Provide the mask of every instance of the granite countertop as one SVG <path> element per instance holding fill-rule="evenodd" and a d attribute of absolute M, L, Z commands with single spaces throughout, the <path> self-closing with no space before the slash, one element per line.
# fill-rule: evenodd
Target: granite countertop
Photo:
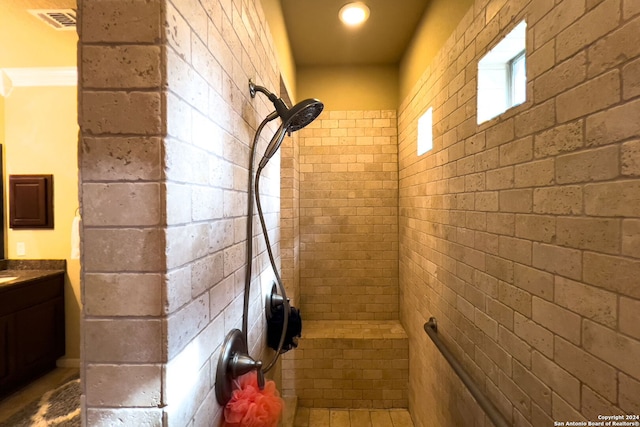
<path fill-rule="evenodd" d="M 2 259 L 0 262 L 0 271 L 3 270 L 59 270 L 66 271 L 66 260 L 40 260 L 18 259 Z"/>
<path fill-rule="evenodd" d="M 25 284 L 34 280 L 40 279 L 65 273 L 66 268 L 66 264 L 65 260 L 0 260 L 0 288 L 12 287 L 19 284 Z"/>

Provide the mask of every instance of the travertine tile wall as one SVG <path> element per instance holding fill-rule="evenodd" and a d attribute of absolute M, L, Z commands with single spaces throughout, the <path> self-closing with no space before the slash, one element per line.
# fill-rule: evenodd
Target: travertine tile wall
<path fill-rule="evenodd" d="M 81 176 L 83 295 L 83 419 L 90 426 L 135 425 L 194 426 L 217 425 L 222 414 L 213 391 L 220 344 L 229 330 L 241 327 L 246 241 L 247 172 L 250 146 L 256 126 L 272 109 L 265 97 L 249 98 L 248 78 L 277 90 L 279 79 L 272 44 L 259 1 L 246 0 L 201 2 L 186 0 L 94 0 L 79 1 L 80 109 L 81 142 L 80 157 Z M 251 355 L 259 356 L 263 349 L 262 286 L 270 284 L 264 245 L 256 245 L 249 336 Z M 265 207 L 272 240 L 278 244 L 279 162 L 275 159 L 265 172 L 261 190 L 268 201 Z M 258 152 L 262 152 L 277 124 L 273 123 L 265 129 Z"/>
<path fill-rule="evenodd" d="M 130 424 L 146 419 L 152 425 L 162 425 L 162 365 L 166 360 L 163 321 L 163 286 L 165 266 L 165 227 L 162 146 L 164 119 L 162 112 L 162 6 L 160 2 L 80 1 L 78 5 L 79 31 L 79 119 L 81 138 L 79 150 L 80 174 L 80 200 L 83 220 L 82 243 L 82 266 L 83 314 L 81 354 L 82 358 L 83 398 L 82 416 L 87 425 L 108 425 L 118 416 Z M 123 15 L 138 16 L 136 23 L 124 22 L 119 19 Z M 133 378 L 132 387 L 122 387 Z"/>
<path fill-rule="evenodd" d="M 438 317 L 440 334 L 506 418 L 519 426 L 553 425 L 553 421 L 597 420 L 597 415 L 640 414 L 640 326 L 640 231 L 640 89 L 640 3 L 634 0 L 477 0 L 399 111 L 400 239 L 401 318 L 410 338 L 410 408 L 417 426 L 483 425 L 483 417 L 465 418 L 465 413 L 477 411 L 422 329 L 429 316 Z M 523 18 L 527 20 L 527 102 L 480 126 L 476 124 L 477 60 Z M 434 151 L 416 157 L 417 118 L 431 105 L 434 110 Z"/>
<path fill-rule="evenodd" d="M 281 256 L 282 268 L 281 275 L 290 303 L 294 306 L 299 307 L 300 284 L 300 214 L 299 206 L 300 190 L 299 151 L 299 132 L 292 133 L 292 138 L 285 138 L 281 147 L 281 206 L 280 210 L 281 218 L 280 228 L 281 236 Z"/>
<path fill-rule="evenodd" d="M 373 110 L 369 111 L 324 111 L 318 119 L 299 133 L 300 197 L 300 284 L 302 318 L 313 320 L 389 320 L 398 318 L 398 312 L 397 155 L 397 135 L 396 112 L 392 110 Z"/>

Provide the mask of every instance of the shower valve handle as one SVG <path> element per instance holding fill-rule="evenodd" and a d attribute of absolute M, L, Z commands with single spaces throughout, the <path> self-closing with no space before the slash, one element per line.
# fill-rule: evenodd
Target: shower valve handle
<path fill-rule="evenodd" d="M 258 360 L 255 360 L 248 355 L 240 353 L 236 353 L 231 361 L 230 366 L 230 370 L 233 378 L 236 378 L 253 370 L 257 370 L 259 374 L 262 370 L 262 361 Z"/>

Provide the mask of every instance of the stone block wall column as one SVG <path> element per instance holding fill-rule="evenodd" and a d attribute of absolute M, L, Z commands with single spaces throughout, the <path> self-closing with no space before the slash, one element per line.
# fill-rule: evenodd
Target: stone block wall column
<path fill-rule="evenodd" d="M 90 426 L 134 425 L 175 426 L 217 424 L 223 412 L 215 397 L 216 368 L 221 345 L 228 331 L 241 327 L 245 268 L 247 177 L 250 145 L 257 125 L 273 109 L 266 97 L 249 97 L 248 79 L 275 89 L 280 78 L 272 41 L 259 0 L 198 2 L 187 0 L 79 0 L 79 48 L 80 196 L 83 221 L 82 235 L 83 337 L 82 345 L 83 419 Z M 272 278 L 264 246 L 255 246 L 249 325 L 250 354 L 257 358 L 265 357 L 263 299 Z M 277 155 L 264 172 L 261 189 L 267 201 L 265 211 L 272 241 L 279 257 L 280 163 Z M 263 151 L 278 124 L 269 124 L 259 142 L 258 152 Z"/>
<path fill-rule="evenodd" d="M 162 418 L 162 367 L 166 357 L 163 317 L 163 292 L 165 276 L 165 227 L 162 146 L 164 131 L 162 82 L 162 3 L 158 1 L 79 1 L 79 53 L 80 194 L 82 221 L 82 262 L 83 314 L 82 339 L 83 417 L 89 426 L 108 425 L 113 416 L 133 425 L 144 419 L 152 425 L 160 425 Z"/>

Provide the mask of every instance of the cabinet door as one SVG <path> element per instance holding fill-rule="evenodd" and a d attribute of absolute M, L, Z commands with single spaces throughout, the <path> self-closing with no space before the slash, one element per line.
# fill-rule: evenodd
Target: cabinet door
<path fill-rule="evenodd" d="M 11 335 L 10 331 L 12 316 L 4 316 L 0 318 L 0 384 L 1 386 L 11 373 L 12 351 L 10 340 Z"/>
<path fill-rule="evenodd" d="M 57 298 L 20 311 L 15 314 L 16 361 L 19 371 L 25 371 L 40 370 L 55 366 L 56 359 L 59 355 L 57 344 L 60 340 L 60 321 L 62 303 L 62 298 Z"/>
<path fill-rule="evenodd" d="M 9 224 L 11 228 L 28 229 L 46 228 L 50 229 L 54 229 L 53 216 L 53 175 L 9 175 L 9 207 L 10 219 Z"/>

